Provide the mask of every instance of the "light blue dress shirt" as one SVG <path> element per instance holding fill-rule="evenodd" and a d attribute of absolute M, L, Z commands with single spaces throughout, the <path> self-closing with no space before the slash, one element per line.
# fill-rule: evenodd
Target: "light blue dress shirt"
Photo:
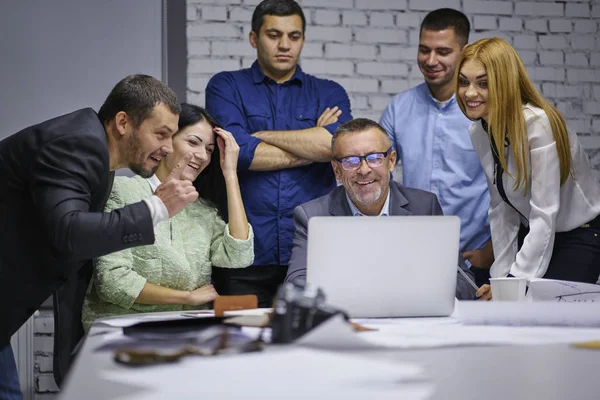
<path fill-rule="evenodd" d="M 487 216 L 489 205 L 489 194 L 486 179 L 479 158 L 474 149 L 469 134 L 470 120 L 466 118 L 460 109 L 454 96 L 443 104 L 433 97 L 427 85 L 424 83 L 416 87 L 400 93 L 394 97 L 382 115 L 380 123 L 390 136 L 395 149 L 402 164 L 403 185 L 432 192 L 436 194 L 445 215 L 457 215 L 461 221 L 461 231 L 460 246 L 461 252 L 481 248 L 491 239 Z"/>
<path fill-rule="evenodd" d="M 389 216 L 390 192 L 388 191 L 387 197 L 385 202 L 378 216 Z M 357 208 L 346 193 L 346 198 L 352 213 L 352 216 L 364 216 Z"/>

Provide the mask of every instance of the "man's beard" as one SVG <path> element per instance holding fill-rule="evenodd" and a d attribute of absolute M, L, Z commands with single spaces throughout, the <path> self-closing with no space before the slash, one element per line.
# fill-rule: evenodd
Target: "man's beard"
<path fill-rule="evenodd" d="M 370 199 L 363 197 L 357 191 L 351 190 L 348 191 L 349 196 L 353 202 L 360 204 L 364 206 L 369 206 L 374 204 L 381 200 L 381 199 L 386 193 L 386 187 L 389 186 L 390 179 L 388 175 L 387 179 L 385 178 L 380 179 L 379 182 L 380 186 L 378 188 L 376 192 L 369 193 Z"/>
<path fill-rule="evenodd" d="M 352 200 L 357 203 L 365 206 L 369 206 L 375 203 L 380 200 L 381 196 L 382 198 L 383 191 L 381 187 L 378 188 L 379 191 L 375 196 L 372 196 L 374 193 L 369 193 L 369 196 L 371 196 L 371 199 L 366 199 L 362 197 L 356 192 L 352 190 L 349 194 L 350 194 L 351 200 Z"/>
<path fill-rule="evenodd" d="M 140 176 L 144 178 L 148 178 L 152 176 L 155 172 L 158 167 L 157 166 L 149 170 L 144 168 L 144 164 L 146 160 L 140 146 L 139 133 L 136 129 L 131 135 L 130 135 L 128 139 L 128 143 L 127 156 L 130 161 L 128 166 L 131 171 Z"/>

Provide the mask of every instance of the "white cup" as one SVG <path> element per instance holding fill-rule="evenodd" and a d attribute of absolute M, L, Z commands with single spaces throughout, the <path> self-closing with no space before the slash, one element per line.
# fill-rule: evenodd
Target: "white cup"
<path fill-rule="evenodd" d="M 492 291 L 492 300 L 497 301 L 525 301 L 525 296 L 527 284 L 527 278 L 507 277 L 505 278 L 490 278 L 490 282 Z"/>

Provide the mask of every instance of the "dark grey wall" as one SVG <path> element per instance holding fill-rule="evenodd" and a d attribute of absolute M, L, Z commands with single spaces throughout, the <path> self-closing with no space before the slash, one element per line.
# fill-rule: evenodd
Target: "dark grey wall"
<path fill-rule="evenodd" d="M 186 20 L 186 10 L 187 4 L 186 0 L 165 0 L 166 16 L 166 46 L 163 46 L 163 64 L 163 70 L 167 69 L 165 74 L 164 70 L 162 75 L 166 75 L 166 82 L 175 92 L 181 101 L 186 101 L 187 91 L 187 43 Z"/>
<path fill-rule="evenodd" d="M 0 6 L 0 139 L 32 124 L 84 107 L 98 109 L 113 86 L 126 75 L 134 73 L 144 73 L 166 80 L 163 74 L 163 12 L 163 0 L 54 0 L 50 1 L 21 0 L 5 2 Z"/>

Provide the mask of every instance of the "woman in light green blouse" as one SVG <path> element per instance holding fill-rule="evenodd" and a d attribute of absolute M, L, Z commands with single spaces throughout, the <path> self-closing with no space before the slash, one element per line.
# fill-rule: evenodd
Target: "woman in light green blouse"
<path fill-rule="evenodd" d="M 250 266 L 254 260 L 253 231 L 247 220 L 237 178 L 237 163 L 239 147 L 230 133 L 221 129 L 213 118 L 201 107 L 182 103 L 178 132 L 173 137 L 173 152 L 160 159 L 155 175 L 147 179 L 140 177 L 117 177 L 106 207 L 108 211 L 150 198 L 159 184 L 167 179 L 176 165 L 185 159 L 190 160 L 182 169 L 180 164 L 177 169 L 181 171 L 180 179 L 193 181 L 200 197 L 175 216 L 155 225 L 155 241 L 153 245 L 137 247 L 110 254 L 96 259 L 93 278 L 89 285 L 83 307 L 82 320 L 86 331 L 96 318 L 140 312 L 169 311 L 207 308 L 208 304 L 218 295 L 210 283 L 212 266 L 238 268 Z"/>

